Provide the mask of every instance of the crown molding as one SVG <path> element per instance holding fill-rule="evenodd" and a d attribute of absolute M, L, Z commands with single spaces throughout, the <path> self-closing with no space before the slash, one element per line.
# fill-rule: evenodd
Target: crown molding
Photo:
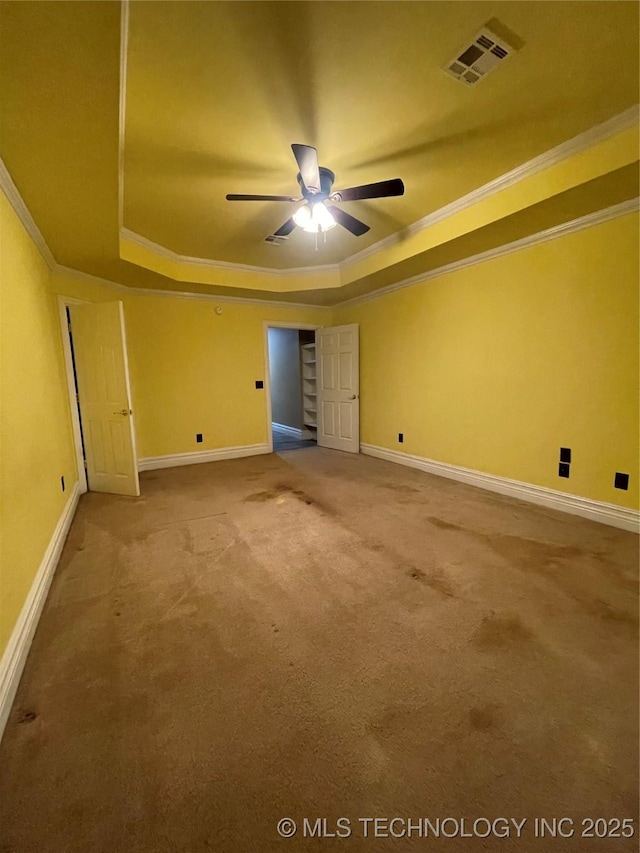
<path fill-rule="evenodd" d="M 241 264 L 237 263 L 216 261 L 207 259 L 181 255 L 123 226 L 120 230 L 120 237 L 172 262 L 177 263 L 201 266 L 209 269 L 257 273 L 274 276 L 293 276 L 311 273 L 340 271 L 339 264 L 311 266 L 281 269 Z"/>
<path fill-rule="evenodd" d="M 402 233 L 406 236 L 412 236 L 502 191 L 603 141 L 638 124 L 640 106 L 636 104 L 626 110 L 562 143 L 474 190 L 409 225 Z M 375 243 L 352 256 L 341 263 L 340 268 L 345 269 L 400 241 L 400 237 L 397 232 Z"/>
<path fill-rule="evenodd" d="M 637 197 L 552 227 L 512 242 L 411 277 L 360 296 L 334 304 L 334 307 L 345 307 L 373 300 L 416 284 L 426 282 L 444 275 L 540 244 L 620 217 L 640 210 L 640 197 Z"/>
<path fill-rule="evenodd" d="M 48 267 L 53 270 L 56 265 L 56 261 L 42 234 L 34 220 L 21 195 L 5 165 L 4 161 L 0 157 L 0 186 L 11 206 L 25 228 Z"/>
<path fill-rule="evenodd" d="M 638 104 L 530 161 L 409 226 L 414 232 L 433 224 L 547 167 L 635 125 L 638 121 Z M 0 187 L 39 251 L 49 269 L 87 280 L 122 292 L 216 301 L 242 304 L 273 305 L 295 308 L 318 308 L 327 309 L 331 307 L 267 299 L 257 299 L 131 287 L 104 279 L 58 264 L 13 180 L 4 162 L 0 156 Z M 333 307 L 342 307 L 374 299 L 403 288 L 542 242 L 621 216 L 638 209 L 638 199 L 633 199 L 497 248 L 404 280 L 343 302 L 334 303 Z M 125 228 L 120 228 L 120 235 L 144 248 L 150 249 L 173 261 L 200 264 L 220 270 L 241 270 L 273 275 L 299 275 L 307 273 L 339 270 L 397 241 L 397 235 L 386 238 L 338 265 L 294 268 L 283 270 L 211 261 L 179 255 Z M 123 15 L 122 32 L 127 35 L 129 0 L 122 0 Z M 126 51 L 121 51 L 121 60 L 126 68 Z M 120 129 L 123 140 L 124 126 L 122 121 Z"/>
<path fill-rule="evenodd" d="M 330 310 L 330 306 L 291 302 L 272 299 L 257 299 L 219 295 L 135 287 L 131 287 L 72 268 L 57 262 L 32 216 L 3 161 L 0 156 L 0 188 L 49 268 L 53 273 L 66 275 L 79 280 L 85 281 L 123 293 L 143 295 L 155 295 L 165 297 L 214 301 L 220 303 L 228 303 L 295 308 Z"/>
<path fill-rule="evenodd" d="M 380 240 L 337 264 L 320 266 L 278 269 L 205 259 L 181 255 L 121 225 L 120 236 L 175 263 L 184 263 L 216 270 L 239 271 L 269 275 L 302 275 L 316 272 L 341 271 L 383 250 L 399 243 L 401 239 L 414 235 L 482 201 L 623 131 L 638 124 L 640 107 L 637 103 L 626 110 L 562 143 L 414 222 L 402 230 Z M 124 94 L 121 88 L 121 117 L 124 124 Z M 120 167 L 121 203 L 123 195 L 123 171 Z M 121 75 L 126 75 L 126 58 L 121 69 Z M 123 43 L 126 51 L 126 33 L 123 29 Z M 121 141 L 124 145 L 124 126 L 121 130 Z M 128 0 L 122 0 L 128 11 Z"/>
<path fill-rule="evenodd" d="M 401 239 L 412 236 L 564 160 L 637 124 L 639 120 L 640 104 L 636 104 L 545 152 L 414 222 L 399 232 L 390 235 L 347 258 L 338 264 L 280 269 L 218 261 L 181 255 L 129 229 L 124 227 L 124 148 L 126 113 L 126 91 L 129 24 L 129 0 L 122 0 L 120 51 L 119 144 L 118 176 L 119 232 L 120 237 L 175 263 L 199 266 L 210 270 L 245 272 L 273 276 L 297 276 L 321 272 L 340 272 L 369 257 L 398 243 Z"/>
<path fill-rule="evenodd" d="M 53 272 L 114 290 L 124 293 L 138 295 L 177 298 L 221 303 L 242 304 L 289 308 L 323 310 L 330 310 L 332 306 L 319 305 L 281 301 L 272 299 L 258 299 L 201 293 L 166 290 L 128 286 L 81 271 L 64 265 L 56 264 Z"/>

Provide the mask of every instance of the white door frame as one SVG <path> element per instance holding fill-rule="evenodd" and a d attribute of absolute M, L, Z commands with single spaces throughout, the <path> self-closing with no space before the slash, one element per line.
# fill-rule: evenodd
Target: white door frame
<path fill-rule="evenodd" d="M 81 430 L 76 391 L 76 386 L 70 340 L 69 325 L 66 309 L 68 305 L 81 304 L 87 304 L 88 300 L 83 300 L 73 297 L 58 295 L 58 304 L 65 364 L 68 393 L 77 470 L 78 483 L 81 494 L 87 493 L 88 488 L 82 442 Z"/>
<path fill-rule="evenodd" d="M 270 370 L 269 353 L 268 332 L 270 328 L 279 328 L 299 330 L 307 330 L 314 331 L 323 327 L 319 324 L 311 324 L 291 322 L 284 322 L 264 320 L 263 325 L 264 347 L 264 363 L 265 367 L 264 372 L 265 408 L 266 416 L 268 453 L 273 453 L 272 412 L 270 382 Z"/>

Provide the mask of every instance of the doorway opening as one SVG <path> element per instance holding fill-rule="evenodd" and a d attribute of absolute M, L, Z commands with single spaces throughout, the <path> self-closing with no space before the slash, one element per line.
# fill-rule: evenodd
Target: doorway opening
<path fill-rule="evenodd" d="M 273 452 L 315 447 L 317 435 L 315 328 L 269 324 L 266 330 L 268 369 L 268 425 Z"/>
<path fill-rule="evenodd" d="M 74 414 L 77 414 L 77 419 L 80 445 L 78 449 L 78 454 L 81 455 L 82 465 L 85 472 L 87 467 L 86 458 L 85 442 L 82 421 L 82 414 L 80 406 L 80 401 L 78 389 L 76 362 L 73 339 L 73 333 L 71 319 L 71 314 L 69 306 L 65 305 L 65 309 L 69 347 L 70 353 L 71 371 L 73 387 L 72 393 L 75 399 Z"/>

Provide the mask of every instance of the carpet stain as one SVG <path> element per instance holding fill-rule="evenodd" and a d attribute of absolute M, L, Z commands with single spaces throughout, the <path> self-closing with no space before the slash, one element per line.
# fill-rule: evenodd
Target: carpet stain
<path fill-rule="evenodd" d="M 242 499 L 244 503 L 245 502 L 265 502 L 273 499 L 279 496 L 280 493 L 274 490 L 263 490 L 249 495 Z"/>
<path fill-rule="evenodd" d="M 417 488 L 403 484 L 391 483 L 383 483 L 379 485 L 382 488 L 388 489 L 400 494 L 415 494 L 421 491 Z"/>
<path fill-rule="evenodd" d="M 17 718 L 17 724 L 28 724 L 33 722 L 38 716 L 36 712 L 28 710 L 23 710 L 18 713 Z"/>
<path fill-rule="evenodd" d="M 280 484 L 269 490 L 264 490 L 251 494 L 243 499 L 243 502 L 265 502 L 285 497 L 293 497 L 308 505 L 312 505 L 317 502 L 305 492 L 299 489 L 295 489 L 288 485 Z"/>
<path fill-rule="evenodd" d="M 456 595 L 454 588 L 445 576 L 441 573 L 426 573 L 421 569 L 413 567 L 408 572 L 409 577 L 420 582 L 436 591 L 446 597 L 455 597 Z"/>
<path fill-rule="evenodd" d="M 447 578 L 442 574 L 434 574 L 427 576 L 425 583 L 443 596 L 452 598 L 456 597 L 456 591 Z"/>
<path fill-rule="evenodd" d="M 524 625 L 518 616 L 503 616 L 496 614 L 491 614 L 483 618 L 479 626 L 471 637 L 470 643 L 481 650 L 506 649 L 511 649 L 515 646 L 530 642 L 534 636 L 531 630 Z"/>
<path fill-rule="evenodd" d="M 503 560 L 514 569 L 541 577 L 556 586 L 584 612 L 600 619 L 615 628 L 623 630 L 638 627 L 638 617 L 600 599 L 593 600 L 581 585 L 581 579 L 568 573 L 566 569 L 579 561 L 589 561 L 610 578 L 618 588 L 638 594 L 638 580 L 634 577 L 630 577 L 619 567 L 607 561 L 605 553 L 596 549 L 588 549 L 575 545 L 566 545 L 496 532 L 491 534 L 469 527 L 449 522 L 437 517 L 427 517 L 427 521 L 441 529 L 461 532 L 473 538 Z"/>
<path fill-rule="evenodd" d="M 466 532 L 472 532 L 470 529 L 457 524 L 446 521 L 437 517 L 427 516 L 426 519 L 428 522 L 441 529 L 446 530 L 452 530 Z"/>
<path fill-rule="evenodd" d="M 638 627 L 638 616 L 627 612 L 611 605 L 600 599 L 582 602 L 584 609 L 591 615 L 603 620 L 609 622 L 634 629 Z"/>
<path fill-rule="evenodd" d="M 496 705 L 489 704 L 481 707 L 472 708 L 469 713 L 469 721 L 472 728 L 479 731 L 488 731 L 495 728 L 497 724 L 496 713 Z"/>
<path fill-rule="evenodd" d="M 425 573 L 421 570 L 416 568 L 412 568 L 409 572 L 409 576 L 414 579 L 423 581 L 426 577 Z"/>

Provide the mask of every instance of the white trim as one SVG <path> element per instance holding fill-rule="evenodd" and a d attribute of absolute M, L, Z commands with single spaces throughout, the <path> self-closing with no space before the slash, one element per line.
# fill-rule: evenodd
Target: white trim
<path fill-rule="evenodd" d="M 428 473 L 462 482 L 466 484 L 567 513 L 636 533 L 640 533 L 640 511 L 590 499 L 523 482 L 489 474 L 470 469 L 368 444 L 361 444 L 360 450 L 364 454 L 420 470 Z"/>
<path fill-rule="evenodd" d="M 25 203 L 1 157 L 0 160 L 0 186 L 10 204 L 34 243 L 48 267 L 53 270 L 56 265 L 56 261 L 42 234 Z"/>
<path fill-rule="evenodd" d="M 637 104 L 598 125 L 594 126 L 457 199 L 411 224 L 401 232 L 403 237 L 411 236 L 448 218 L 498 193 L 603 141 L 637 124 L 639 105 Z M 400 232 L 391 235 L 371 245 L 347 259 L 340 264 L 342 270 L 370 256 L 383 249 L 398 243 L 400 239 Z"/>
<path fill-rule="evenodd" d="M 66 275 L 81 281 L 87 281 L 98 286 L 102 286 L 122 292 L 136 291 L 134 289 L 110 280 L 106 279 L 57 263 L 55 269 L 53 270 L 54 274 Z M 141 287 L 136 290 L 144 290 Z"/>
<path fill-rule="evenodd" d="M 30 588 L 0 663 L 0 740 L 4 731 L 12 706 L 31 644 L 63 546 L 77 507 L 80 492 L 77 482 L 73 487 Z"/>
<path fill-rule="evenodd" d="M 312 303 L 294 303 L 270 298 L 266 299 L 238 297 L 201 293 L 133 287 L 127 286 L 58 264 L 55 268 L 54 272 L 81 280 L 87 280 L 97 285 L 136 295 L 191 299 L 216 302 L 267 306 L 271 309 L 275 307 L 331 310 L 331 305 L 316 305 Z M 315 290 L 310 290 L 309 293 L 315 293 Z"/>
<path fill-rule="evenodd" d="M 209 269 L 256 273 L 273 276 L 293 276 L 311 273 L 326 272 L 337 272 L 341 267 L 337 264 L 321 265 L 282 269 L 211 260 L 209 259 L 182 255 L 122 226 L 120 230 L 120 236 L 132 243 L 148 250 L 159 256 L 176 263 L 183 263 L 200 266 Z"/>
<path fill-rule="evenodd" d="M 317 324 L 309 324 L 263 320 L 263 327 L 264 380 L 265 406 L 265 413 L 269 452 L 273 453 L 273 436 L 271 427 L 272 421 L 272 408 L 270 382 L 270 369 L 269 346 L 268 332 L 269 328 L 281 328 L 299 330 L 310 330 L 314 331 L 322 327 Z"/>
<path fill-rule="evenodd" d="M 175 467 L 201 463 L 205 463 L 228 459 L 271 453 L 272 450 L 267 443 L 221 448 L 213 450 L 182 453 L 153 457 L 139 458 L 138 463 L 138 471 L 143 471 Z"/>
<path fill-rule="evenodd" d="M 598 225 L 639 210 L 640 206 L 640 196 L 561 224 L 560 224 L 511 242 L 411 277 L 342 302 L 334 303 L 333 307 L 344 307 L 378 298 L 421 282 L 425 282 L 462 269 L 490 260 L 591 227 Z"/>
<path fill-rule="evenodd" d="M 72 427 L 78 482 L 80 493 L 84 494 L 88 489 L 82 444 L 81 429 L 76 396 L 76 386 L 66 310 L 67 306 L 73 304 L 86 304 L 83 300 L 65 296 L 58 295 L 58 305 L 65 365 L 65 369 Z"/>
<path fill-rule="evenodd" d="M 303 437 L 303 429 L 297 428 L 275 422 L 272 422 L 272 428 L 276 428 L 280 431 L 293 438 L 301 440 Z"/>
<path fill-rule="evenodd" d="M 311 303 L 293 303 L 271 299 L 245 298 L 146 288 L 130 287 L 58 264 L 55 265 L 54 272 L 67 275 L 82 280 L 88 280 L 98 285 L 129 293 L 220 302 L 275 306 L 279 307 L 330 310 L 337 307 L 344 307 L 377 298 L 420 282 L 424 282 L 455 271 L 471 266 L 590 227 L 595 226 L 639 210 L 640 198 L 634 198 L 533 234 L 512 242 L 411 277 L 351 299 L 329 305 L 315 305 Z M 293 323 L 288 327 L 295 328 L 304 328 L 304 326 Z"/>

